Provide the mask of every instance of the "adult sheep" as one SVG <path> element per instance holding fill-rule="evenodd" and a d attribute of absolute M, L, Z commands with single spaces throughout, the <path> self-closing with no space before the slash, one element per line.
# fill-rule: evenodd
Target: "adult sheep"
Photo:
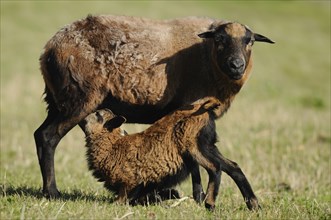
<path fill-rule="evenodd" d="M 159 192 L 184 181 L 198 164 L 205 168 L 209 177 L 207 192 L 204 199 L 206 209 L 214 210 L 220 183 L 221 171 L 225 171 L 236 183 L 240 190 L 249 209 L 259 209 L 258 201 L 246 177 L 237 164 L 222 156 L 215 145 L 217 139 L 215 123 L 215 118 L 220 103 L 218 99 L 208 97 L 199 100 L 191 105 L 182 107 L 165 116 L 142 132 L 123 136 L 124 131 L 119 128 L 126 119 L 121 116 L 117 116 L 107 109 L 100 110 L 87 116 L 82 123 L 86 137 L 87 157 L 90 169 L 98 180 L 105 183 L 106 188 L 118 195 L 117 199 L 118 203 L 134 202 L 155 191 Z"/>
<path fill-rule="evenodd" d="M 56 197 L 60 195 L 56 185 L 54 166 L 54 156 L 56 147 L 61 139 L 75 126 L 81 122 L 87 115 L 101 108 L 109 108 L 116 114 L 124 116 L 129 123 L 152 123 L 172 111 L 186 104 L 207 96 L 217 97 L 222 103 L 218 116 L 219 117 L 229 108 L 230 104 L 248 78 L 252 67 L 251 47 L 255 41 L 274 43 L 269 39 L 262 35 L 254 33 L 247 27 L 236 22 L 217 21 L 207 18 L 198 18 L 194 17 L 162 21 L 151 20 L 140 18 L 120 16 L 89 16 L 64 27 L 55 34 L 48 42 L 40 59 L 41 70 L 45 83 L 45 100 L 48 106 L 48 114 L 45 120 L 34 134 L 39 162 L 43 179 L 43 194 L 50 197 Z M 202 187 L 199 182 L 200 173 L 192 177 L 196 190 Z"/>

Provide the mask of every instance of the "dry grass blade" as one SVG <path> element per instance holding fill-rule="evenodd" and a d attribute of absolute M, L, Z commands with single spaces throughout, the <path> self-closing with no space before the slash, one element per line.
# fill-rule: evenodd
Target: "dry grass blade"
<path fill-rule="evenodd" d="M 129 212 L 125 213 L 122 217 L 118 218 L 115 218 L 115 220 L 119 220 L 124 219 L 129 216 L 134 214 L 134 212 L 130 211 L 132 212 Z"/>
<path fill-rule="evenodd" d="M 54 217 L 54 219 L 57 219 L 58 216 L 61 211 L 66 203 L 67 202 L 64 202 Z"/>
<path fill-rule="evenodd" d="M 79 1 L 79 8 L 76 1 L 0 1 L 1 16 L 0 69 L 1 74 L 0 139 L 0 219 L 54 219 L 55 215 L 59 219 L 247 219 L 331 219 L 330 163 L 331 159 L 330 88 L 330 1 L 271 1 L 267 3 L 260 1 L 179 1 L 174 4 L 170 1 Z M 59 189 L 63 195 L 60 199 L 49 200 L 44 198 L 41 190 L 42 180 L 33 137 L 33 132 L 45 118 L 45 105 L 42 101 L 44 85 L 39 68 L 38 60 L 44 44 L 60 27 L 77 19 L 85 17 L 89 14 L 119 14 L 158 18 L 170 18 L 199 15 L 243 22 L 256 30 L 273 38 L 278 43 L 271 47 L 256 43 L 254 47 L 254 60 L 253 73 L 247 85 L 236 99 L 230 110 L 217 124 L 220 141 L 217 145 L 222 153 L 229 158 L 235 160 L 242 168 L 250 182 L 263 208 L 261 212 L 248 212 L 243 199 L 231 178 L 224 173 L 214 213 L 208 213 L 203 205 L 199 206 L 191 199 L 162 201 L 160 205 L 140 206 L 130 207 L 113 202 L 114 198 L 104 187 L 93 178 L 87 167 L 84 145 L 84 135 L 78 127 L 72 131 L 61 141 L 56 153 L 56 174 Z M 146 129 L 150 125 L 138 125 L 126 124 L 125 128 L 130 134 Z M 192 195 L 191 179 L 177 187 L 185 195 Z M 202 182 L 207 183 L 207 173 L 202 169 Z M 159 59 L 155 54 L 152 63 Z"/>
<path fill-rule="evenodd" d="M 170 208 L 176 207 L 177 206 L 183 202 L 184 201 L 188 199 L 190 197 L 184 197 L 180 199 L 179 199 L 171 205 L 170 204 Z"/>

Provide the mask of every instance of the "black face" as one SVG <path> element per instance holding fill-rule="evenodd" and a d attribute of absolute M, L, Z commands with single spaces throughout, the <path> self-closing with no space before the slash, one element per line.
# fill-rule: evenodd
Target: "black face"
<path fill-rule="evenodd" d="M 219 67 L 229 78 L 234 80 L 238 80 L 242 78 L 244 73 L 251 54 L 251 47 L 253 44 L 252 33 L 248 30 L 245 31 L 244 36 L 236 37 L 230 36 L 222 27 L 216 34 L 214 38 L 214 42 L 216 51 L 217 61 Z"/>
<path fill-rule="evenodd" d="M 216 60 L 217 64 L 221 71 L 227 75 L 230 79 L 235 80 L 239 80 L 243 77 L 248 63 L 251 55 L 251 49 L 255 41 L 262 41 L 266 42 L 273 43 L 273 42 L 264 36 L 255 34 L 245 26 L 238 23 L 226 23 L 220 25 L 214 29 L 198 35 L 203 38 L 212 38 L 214 45 Z M 263 41 L 262 38 L 256 39 L 256 37 L 263 37 Z"/>

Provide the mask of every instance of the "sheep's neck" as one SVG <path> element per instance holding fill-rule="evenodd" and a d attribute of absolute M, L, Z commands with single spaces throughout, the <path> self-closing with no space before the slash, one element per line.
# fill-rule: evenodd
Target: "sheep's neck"
<path fill-rule="evenodd" d="M 216 61 L 212 57 L 216 57 L 212 55 L 211 59 L 212 66 L 213 78 L 214 86 L 211 88 L 216 88 L 213 93 L 214 93 L 217 98 L 219 99 L 222 104 L 218 109 L 216 112 L 216 117 L 220 117 L 230 108 L 231 104 L 235 97 L 241 89 L 244 84 L 247 80 L 251 71 L 252 63 L 251 58 L 250 60 L 245 71 L 244 77 L 240 80 L 237 81 L 231 80 L 223 73 L 221 71 L 218 66 Z"/>
<path fill-rule="evenodd" d="M 222 104 L 217 109 L 217 111 L 215 111 L 216 115 L 217 118 L 222 116 L 230 107 L 233 100 L 240 90 L 242 86 L 243 85 L 237 84 L 232 82 L 224 76 L 219 76 L 224 74 L 218 74 L 218 77 L 215 73 L 213 82 L 215 86 L 211 86 L 212 91 L 208 92 L 213 96 L 214 96 L 218 99 L 219 99 Z M 215 70 L 213 71 L 217 71 L 219 70 Z"/>
<path fill-rule="evenodd" d="M 108 154 L 112 151 L 112 147 L 115 142 L 120 138 L 120 135 L 115 135 L 106 130 L 106 131 L 99 132 L 95 134 L 90 134 L 90 135 L 86 137 L 86 145 L 88 149 L 87 154 L 90 169 L 94 170 L 98 170 L 101 171 L 101 169 L 106 166 L 104 166 L 107 160 Z"/>

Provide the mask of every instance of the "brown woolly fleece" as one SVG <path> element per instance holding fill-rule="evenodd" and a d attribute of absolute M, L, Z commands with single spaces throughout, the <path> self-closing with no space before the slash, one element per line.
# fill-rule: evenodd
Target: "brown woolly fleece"
<path fill-rule="evenodd" d="M 85 122 L 86 145 L 88 149 L 87 156 L 89 164 L 89 168 L 94 171 L 94 176 L 105 182 L 105 186 L 110 189 L 115 191 L 119 196 L 118 201 L 123 202 L 134 199 L 138 199 L 148 193 L 154 190 L 160 190 L 177 184 L 184 180 L 190 173 L 190 164 L 195 161 L 204 167 L 215 175 L 219 175 L 220 169 L 220 165 L 214 162 L 204 155 L 199 148 L 205 147 L 204 151 L 211 151 L 217 161 L 219 154 L 217 149 L 214 145 L 216 138 L 213 120 L 215 116 L 213 112 L 221 103 L 216 99 L 212 98 L 201 101 L 201 103 L 186 107 L 176 111 L 164 117 L 143 132 L 125 136 L 122 136 L 122 130 L 117 127 L 122 124 L 114 121 L 119 119 L 108 110 L 101 110 L 86 117 Z M 200 136 L 210 136 L 211 140 L 210 146 L 199 146 L 199 140 Z M 214 196 L 217 196 L 218 186 L 208 193 L 210 198 L 205 201 L 214 205 Z M 211 132 L 204 132 L 204 128 L 212 126 Z M 211 179 L 209 184 L 215 184 Z"/>
<path fill-rule="evenodd" d="M 247 80 L 252 67 L 251 49 L 254 42 L 259 41 L 273 43 L 270 39 L 252 32 L 249 28 L 236 22 L 216 21 L 212 19 L 192 17 L 160 21 L 134 17 L 102 15 L 103 16 L 91 16 L 74 22 L 62 28 L 48 41 L 40 58 L 41 71 L 45 82 L 45 100 L 48 105 L 48 113 L 47 117 L 40 127 L 34 133 L 39 161 L 43 178 L 43 191 L 46 196 L 55 197 L 60 195 L 56 186 L 54 167 L 54 155 L 56 147 L 63 136 L 79 123 L 89 114 L 103 108 L 110 108 L 115 114 L 124 116 L 131 123 L 140 123 L 151 124 L 173 111 L 183 106 L 205 97 L 216 97 L 221 104 L 216 113 L 217 118 L 226 112 L 235 96 Z"/>
<path fill-rule="evenodd" d="M 222 156 L 215 145 L 216 140 L 215 123 L 215 110 L 220 107 L 220 101 L 214 98 L 206 98 L 196 102 L 192 105 L 177 110 L 161 119 L 143 132 L 125 136 L 119 127 L 125 120 L 121 117 L 116 116 L 109 110 L 101 110 L 86 117 L 84 130 L 86 135 L 87 156 L 90 170 L 92 170 L 95 177 L 104 182 L 108 189 L 118 194 L 118 201 L 122 202 L 136 200 L 155 190 L 159 191 L 165 188 L 171 187 L 183 181 L 192 171 L 195 164 L 199 164 L 206 169 L 209 175 L 209 180 L 205 204 L 208 209 L 214 208 L 220 182 L 220 173 L 222 169 L 227 170 L 226 165 L 222 166 L 222 163 L 228 163 L 232 169 L 238 169 L 237 165 Z M 249 208 L 258 208 L 258 202 L 246 178 L 240 169 L 234 179 L 238 178 L 242 181 L 246 181 L 242 186 L 248 193 L 244 196 L 249 202 Z"/>
<path fill-rule="evenodd" d="M 131 17 L 109 16 L 90 16 L 64 27 L 46 44 L 44 52 L 40 59 L 42 71 L 48 91 L 53 96 L 56 107 L 63 114 L 72 116 L 76 109 L 81 107 L 88 112 L 102 104 L 109 95 L 123 103 L 127 103 L 131 105 L 146 106 L 146 117 L 150 112 L 148 105 L 160 110 L 172 105 L 179 107 L 207 96 L 214 96 L 220 99 L 223 105 L 222 112 L 227 109 L 236 94 L 247 79 L 251 70 L 252 64 L 250 53 L 251 45 L 243 45 L 242 38 L 246 36 L 248 29 L 243 25 L 236 23 L 217 22 L 211 19 L 194 17 L 163 21 L 158 21 Z M 233 38 L 232 47 L 243 48 L 240 56 L 245 58 L 245 69 L 241 79 L 233 80 L 226 76 L 218 62 L 226 63 L 231 54 L 225 55 L 223 59 L 217 56 L 217 49 L 212 40 L 203 40 L 198 34 L 212 28 L 218 27 L 225 24 L 229 25 L 224 31 L 229 37 Z M 121 115 L 125 115 L 128 121 L 147 123 L 147 117 L 137 118 L 126 111 L 122 112 L 114 106 L 114 111 Z M 55 69 L 50 69 L 51 63 L 55 62 Z"/>

